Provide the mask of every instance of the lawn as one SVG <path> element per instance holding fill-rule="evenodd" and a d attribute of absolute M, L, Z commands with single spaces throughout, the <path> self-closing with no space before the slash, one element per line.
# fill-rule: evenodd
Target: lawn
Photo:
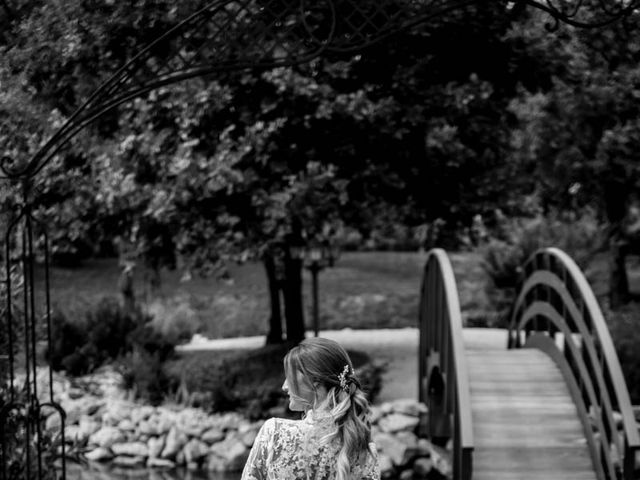
<path fill-rule="evenodd" d="M 321 328 L 383 328 L 415 326 L 417 322 L 418 297 L 425 254 L 409 252 L 344 252 L 334 267 L 320 272 L 319 285 Z M 141 272 L 136 272 L 135 281 L 136 295 L 140 302 L 158 317 L 169 319 L 211 338 L 264 334 L 269 311 L 265 273 L 261 263 L 249 263 L 231 268 L 232 281 L 197 278 L 181 283 L 179 272 L 163 271 L 161 290 L 152 294 L 145 286 Z M 104 296 L 117 296 L 119 269 L 116 261 L 111 258 L 87 261 L 82 268 L 53 268 L 51 274 L 51 295 L 53 306 L 71 319 L 82 318 L 84 312 Z M 486 305 L 484 294 L 484 277 L 479 258 L 475 253 L 451 253 L 451 259 L 459 286 L 463 311 L 481 314 Z M 311 325 L 310 278 L 306 269 L 303 287 L 308 325 Z"/>

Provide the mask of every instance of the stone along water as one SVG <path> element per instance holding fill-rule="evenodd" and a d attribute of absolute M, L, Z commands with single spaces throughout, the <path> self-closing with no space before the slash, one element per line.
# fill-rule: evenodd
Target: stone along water
<path fill-rule="evenodd" d="M 116 468 L 98 464 L 93 464 L 86 466 L 69 462 L 67 465 L 67 480 L 239 480 L 241 476 L 241 472 L 222 472 L 190 471 L 182 468 L 178 468 L 165 470 L 141 469 L 132 469 Z"/>

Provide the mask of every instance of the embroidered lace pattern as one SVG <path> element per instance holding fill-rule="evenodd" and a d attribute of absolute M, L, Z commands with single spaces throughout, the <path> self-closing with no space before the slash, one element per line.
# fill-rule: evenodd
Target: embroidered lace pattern
<path fill-rule="evenodd" d="M 315 422 L 308 417 L 303 420 L 293 420 L 274 418 L 267 420 L 258 433 L 240 480 L 334 480 L 336 475 L 336 460 L 341 447 L 337 438 L 327 442 L 322 440 L 330 431 L 327 422 Z M 370 444 L 373 453 L 368 454 L 361 462 L 354 462 L 351 466 L 352 480 L 379 480 L 380 476 L 377 454 L 374 445 Z"/>

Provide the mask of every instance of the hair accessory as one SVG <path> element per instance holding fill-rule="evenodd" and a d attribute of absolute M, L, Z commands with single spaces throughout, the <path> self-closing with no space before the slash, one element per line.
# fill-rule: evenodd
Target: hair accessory
<path fill-rule="evenodd" d="M 345 365 L 343 370 L 341 374 L 337 375 L 340 383 L 340 388 L 345 391 L 349 392 L 349 384 L 348 386 L 350 379 L 352 378 L 348 378 L 349 372 L 353 378 L 355 376 L 355 372 L 352 367 L 351 370 L 348 365 Z"/>

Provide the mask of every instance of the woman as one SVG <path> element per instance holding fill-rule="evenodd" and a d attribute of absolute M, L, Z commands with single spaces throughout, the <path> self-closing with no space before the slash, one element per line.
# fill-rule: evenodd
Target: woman
<path fill-rule="evenodd" d="M 242 480 L 378 480 L 380 476 L 376 449 L 371 440 L 369 404 L 360 386 L 347 353 L 337 342 L 323 338 L 310 338 L 303 341 L 286 355 L 284 361 L 285 379 L 282 388 L 289 396 L 289 409 L 304 412 L 302 420 L 292 420 L 273 418 L 266 421 L 257 436 L 242 475 Z"/>

